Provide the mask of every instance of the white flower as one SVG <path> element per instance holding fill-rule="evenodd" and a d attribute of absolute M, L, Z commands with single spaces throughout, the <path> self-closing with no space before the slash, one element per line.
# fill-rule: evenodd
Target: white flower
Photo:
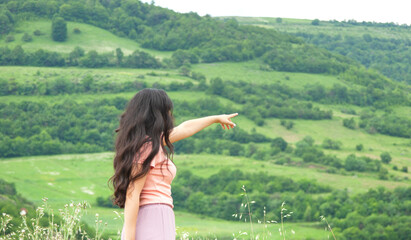
<path fill-rule="evenodd" d="M 27 210 L 23 208 L 22 210 L 21 208 L 20 215 L 22 216 L 26 216 L 27 212 Z"/>

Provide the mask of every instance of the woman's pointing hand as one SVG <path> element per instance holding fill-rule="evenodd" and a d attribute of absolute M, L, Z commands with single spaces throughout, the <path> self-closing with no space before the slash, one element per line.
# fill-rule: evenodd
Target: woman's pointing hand
<path fill-rule="evenodd" d="M 233 128 L 237 125 L 231 121 L 231 117 L 232 118 L 238 115 L 238 113 L 235 113 L 231 114 L 227 114 L 217 115 L 217 120 L 216 122 L 221 124 L 222 128 L 225 129 L 230 129 L 230 125 L 232 129 Z"/>

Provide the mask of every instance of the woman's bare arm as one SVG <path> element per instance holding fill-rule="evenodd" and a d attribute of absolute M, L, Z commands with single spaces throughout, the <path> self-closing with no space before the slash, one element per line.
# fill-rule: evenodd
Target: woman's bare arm
<path fill-rule="evenodd" d="M 140 200 L 140 196 L 141 192 L 146 180 L 147 175 L 140 178 L 130 184 L 127 190 L 126 199 L 124 209 L 125 240 L 135 240 L 136 228 L 136 224 L 138 215 Z M 133 168 L 132 174 L 136 174 L 140 170 L 142 165 L 138 162 L 137 167 Z"/>
<path fill-rule="evenodd" d="M 170 143 L 176 142 L 183 139 L 191 136 L 205 128 L 215 123 L 220 123 L 224 129 L 228 129 L 232 128 L 236 126 L 230 119 L 238 115 L 238 112 L 233 114 L 227 114 L 208 116 L 206 117 L 189 120 L 182 123 L 176 127 L 172 129 L 170 136 Z"/>

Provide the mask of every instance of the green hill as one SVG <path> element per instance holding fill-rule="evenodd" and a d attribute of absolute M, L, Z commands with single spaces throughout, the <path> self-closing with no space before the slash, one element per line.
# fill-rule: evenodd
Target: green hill
<path fill-rule="evenodd" d="M 410 84 L 411 80 L 409 58 L 411 52 L 410 43 L 410 31 L 411 26 L 405 24 L 399 25 L 392 23 L 384 23 L 358 22 L 354 20 L 346 21 L 320 21 L 318 25 L 313 25 L 311 20 L 272 18 L 234 17 L 240 24 L 257 26 L 291 34 L 302 38 L 308 43 L 314 44 L 320 47 L 343 55 L 358 61 L 367 67 L 376 69 L 385 75 L 398 81 Z M 225 17 L 224 19 L 232 19 Z"/>
<path fill-rule="evenodd" d="M 137 50 L 142 50 L 140 44 L 130 39 L 117 36 L 103 29 L 84 23 L 68 22 L 67 27 L 68 36 L 67 41 L 63 42 L 52 41 L 51 32 L 52 21 L 45 19 L 43 20 L 39 20 L 27 22 L 20 22 L 15 28 L 14 32 L 8 35 L 14 37 L 16 41 L 7 42 L 4 36 L 0 41 L 0 46 L 6 46 L 13 48 L 18 45 L 22 45 L 23 49 L 29 52 L 33 52 L 39 49 L 48 49 L 46 50 L 67 54 L 74 50 L 75 47 L 81 47 L 86 51 L 94 50 L 100 53 L 115 52 L 115 48 L 121 48 L 124 54 L 128 55 Z M 159 51 L 145 49 L 145 51 L 161 59 L 167 57 L 171 57 L 171 52 Z M 22 36 L 26 33 L 32 35 L 34 39 L 30 42 L 25 42 L 21 40 Z M 41 31 L 42 35 L 37 36 L 32 33 L 37 30 Z M 73 32 L 73 29 L 79 29 L 81 32 L 77 34 Z"/>
<path fill-rule="evenodd" d="M 359 59 L 307 40 L 298 29 L 307 29 L 307 34 L 317 34 L 316 30 L 330 31 L 330 36 L 338 32 L 337 23 L 320 22 L 319 26 L 313 26 L 310 20 L 283 19 L 280 24 L 276 19 L 256 18 L 216 19 L 195 14 L 180 14 L 148 4 L 131 1 L 95 3 L 81 1 L 30 2 L 10 1 L 1 5 L 0 18 L 7 23 L 0 28 L 0 65 L 0 93 L 0 167 L 5 170 L 0 177 L 15 183 L 19 193 L 38 204 L 45 195 L 58 208 L 71 200 L 88 200 L 94 206 L 85 218 L 92 226 L 95 213 L 99 213 L 104 221 L 110 222 L 107 231 L 114 236 L 121 225 L 120 221 L 114 221 L 113 208 L 98 206 L 97 197 L 106 199 L 111 192 L 106 183 L 112 171 L 113 144 L 119 116 L 130 98 L 139 90 L 148 87 L 165 89 L 173 101 L 176 124 L 188 119 L 207 115 L 238 112 L 237 127 L 225 132 L 216 125 L 176 144 L 175 160 L 180 173 L 173 185 L 177 220 L 181 236 L 185 230 L 195 234 L 228 238 L 238 231 L 248 229 L 248 225 L 214 218 L 231 220 L 231 214 L 241 210 L 240 186 L 245 184 L 255 202 L 255 217 L 260 219 L 264 205 L 270 209 L 270 217 L 277 219 L 283 200 L 295 213 L 288 226 L 296 231 L 295 239 L 325 239 L 319 217 L 324 214 L 333 225 L 338 236 L 365 239 L 390 235 L 401 240 L 405 233 L 408 212 L 410 176 L 411 101 L 409 85 L 392 80 L 385 71 L 373 69 Z M 55 13 L 67 20 L 68 36 L 66 42 L 55 42 L 50 38 L 52 17 Z M 406 32 L 396 25 L 386 31 L 382 26 L 368 26 L 373 44 L 384 41 L 376 38 L 391 39 L 392 31 Z M 343 23 L 348 37 L 369 39 L 361 34 L 366 27 Z M 26 42 L 20 40 L 24 33 L 32 34 L 37 29 L 45 35 L 32 35 L 32 41 Z M 203 185 L 210 177 L 224 181 L 227 186 L 216 185 Z M 375 223 L 374 218 L 384 219 L 384 223 Z M 271 28 L 285 27 L 277 32 Z M 396 36 L 400 46 L 403 38 Z M 82 33 L 72 33 L 77 27 Z M 13 35 L 15 41 L 5 41 Z M 124 58 L 117 51 L 121 47 Z M 78 14 L 87 11 L 93 14 Z"/>

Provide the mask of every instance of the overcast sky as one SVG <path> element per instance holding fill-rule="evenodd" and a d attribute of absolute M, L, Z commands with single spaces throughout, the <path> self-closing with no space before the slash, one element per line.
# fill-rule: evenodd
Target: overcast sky
<path fill-rule="evenodd" d="M 358 21 L 392 22 L 400 24 L 406 24 L 411 25 L 411 0 L 313 0 L 214 0 L 155 0 L 155 5 L 171 9 L 177 12 L 185 13 L 190 11 L 195 12 L 202 16 L 206 14 L 213 16 L 242 16 L 265 17 L 276 17 L 305 19 L 336 20 L 340 21 L 354 19 Z M 143 0 L 143 2 L 151 2 L 151 0 Z"/>

